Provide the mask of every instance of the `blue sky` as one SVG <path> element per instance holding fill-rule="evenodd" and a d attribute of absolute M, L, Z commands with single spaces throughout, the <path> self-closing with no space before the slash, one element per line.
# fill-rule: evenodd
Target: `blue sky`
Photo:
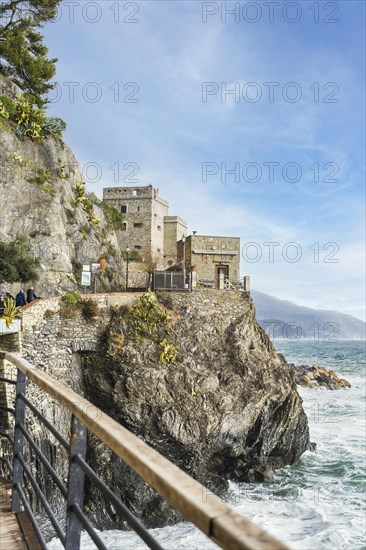
<path fill-rule="evenodd" d="M 304 305 L 342 311 L 364 318 L 365 294 L 365 210 L 365 58 L 365 5 L 364 1 L 316 2 L 234 2 L 164 1 L 120 2 L 105 0 L 101 2 L 63 2 L 57 21 L 46 26 L 46 39 L 52 56 L 58 57 L 57 74 L 58 89 L 52 93 L 49 113 L 67 120 L 66 142 L 75 151 L 90 190 L 101 196 L 104 185 L 154 185 L 170 203 L 172 212 L 186 219 L 192 232 L 240 236 L 242 248 L 242 274 L 250 274 L 255 289 Z M 236 14 L 224 13 L 236 8 Z"/>

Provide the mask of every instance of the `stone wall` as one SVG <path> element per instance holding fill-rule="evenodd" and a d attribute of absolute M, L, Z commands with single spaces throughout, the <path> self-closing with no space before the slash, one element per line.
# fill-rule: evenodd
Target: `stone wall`
<path fill-rule="evenodd" d="M 23 336 L 27 332 L 32 330 L 39 325 L 44 323 L 44 321 L 54 314 L 59 313 L 60 304 L 59 304 L 61 297 L 54 297 L 45 299 L 37 300 L 25 306 L 22 310 L 23 314 L 22 323 Z M 141 293 L 106 293 L 102 294 L 85 294 L 81 296 L 84 298 L 91 299 L 97 303 L 100 309 L 106 309 L 110 306 L 132 305 L 141 295 Z"/>

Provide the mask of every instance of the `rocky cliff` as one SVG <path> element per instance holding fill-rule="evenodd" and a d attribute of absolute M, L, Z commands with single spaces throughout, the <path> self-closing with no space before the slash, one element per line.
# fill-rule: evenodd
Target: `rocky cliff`
<path fill-rule="evenodd" d="M 159 297 L 165 306 L 157 306 L 161 323 L 148 332 L 144 323 L 135 322 L 147 317 L 135 315 L 135 306 L 140 307 L 141 298 L 137 295 L 94 296 L 100 307 L 100 315 L 90 323 L 81 317 L 65 318 L 61 315 L 58 299 L 43 300 L 27 307 L 23 321 L 22 354 L 33 364 L 83 395 L 217 494 L 225 496 L 228 480 L 247 481 L 270 479 L 275 469 L 296 462 L 309 445 L 308 423 L 294 380 L 294 371 L 274 349 L 270 340 L 255 320 L 255 310 L 249 296 L 243 293 L 204 290 L 189 294 L 176 293 Z M 181 518 L 104 446 L 90 436 L 87 454 L 89 462 L 135 513 L 149 526 L 167 525 Z M 29 417 L 28 428 L 62 478 L 67 478 L 67 458 L 62 449 L 38 423 Z M 99 528 L 126 527 L 116 517 L 113 508 L 106 504 L 92 486 L 87 485 L 86 502 L 90 517 Z M 31 386 L 29 395 L 40 407 L 45 416 L 67 437 L 70 419 L 55 402 Z M 57 514 L 63 514 L 59 496 L 42 467 L 35 465 L 35 473 L 41 486 L 50 499 Z M 169 342 L 171 353 L 161 355 Z M 111 298 L 114 302 L 113 313 L 110 318 Z"/>
<path fill-rule="evenodd" d="M 269 339 L 255 320 L 255 310 L 250 297 L 238 292 L 226 293 L 211 290 L 187 294 L 173 294 L 169 296 L 171 327 L 168 332 L 177 354 L 174 362 L 159 362 L 161 347 L 159 340 L 166 341 L 166 328 L 157 328 L 159 338 L 137 338 L 131 331 L 131 317 L 125 307 L 116 312 L 102 339 L 95 361 L 85 363 L 83 375 L 86 394 L 91 401 L 215 492 L 224 494 L 228 480 L 249 481 L 270 479 L 275 469 L 296 462 L 309 445 L 308 423 L 295 384 L 293 371 L 281 356 L 276 353 Z M 89 460 L 99 472 L 118 492 L 133 510 L 151 527 L 175 521 L 177 516 L 165 504 L 104 447 L 94 442 L 89 449 Z M 100 525 L 114 526 L 114 511 L 101 506 L 97 494 L 90 490 L 88 498 L 90 509 Z"/>
<path fill-rule="evenodd" d="M 1 202 L 0 225 L 0 239 L 7 241 L 12 239 L 18 234 L 29 235 L 32 252 L 41 259 L 41 275 L 36 287 L 42 296 L 54 295 L 57 291 L 74 290 L 80 282 L 80 268 L 82 263 L 96 262 L 103 253 L 106 257 L 110 268 L 98 281 L 98 290 L 119 289 L 121 281 L 118 274 L 121 268 L 122 261 L 115 229 L 97 197 L 86 195 L 91 200 L 93 217 L 98 223 L 94 223 L 83 207 L 83 202 L 77 202 L 77 188 L 79 184 L 79 194 L 84 192 L 80 185 L 82 179 L 77 160 L 70 149 L 58 139 L 50 137 L 41 142 L 33 141 L 27 137 L 19 139 L 14 131 L 14 126 L 5 118 L 0 118 L 0 192 Z"/>

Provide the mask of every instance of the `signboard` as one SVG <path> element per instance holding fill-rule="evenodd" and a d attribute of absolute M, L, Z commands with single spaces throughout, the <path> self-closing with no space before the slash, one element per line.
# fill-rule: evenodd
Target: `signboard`
<path fill-rule="evenodd" d="M 86 272 L 90 271 L 90 265 L 83 265 L 82 269 L 83 273 L 85 270 Z"/>
<path fill-rule="evenodd" d="M 95 273 L 100 270 L 101 266 L 101 264 L 99 263 L 92 263 L 91 268 L 92 273 Z"/>
<path fill-rule="evenodd" d="M 91 282 L 91 275 L 90 271 L 83 271 L 81 277 L 81 285 L 84 286 L 90 286 Z"/>

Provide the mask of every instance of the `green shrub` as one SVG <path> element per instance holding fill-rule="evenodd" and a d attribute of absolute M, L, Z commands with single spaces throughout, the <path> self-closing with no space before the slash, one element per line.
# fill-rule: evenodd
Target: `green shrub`
<path fill-rule="evenodd" d="M 19 100 L 15 102 L 15 112 L 14 121 L 16 124 L 16 134 L 21 138 L 28 137 L 35 141 L 40 141 L 43 139 L 42 132 L 46 119 L 44 111 L 33 107 L 28 101 L 21 97 Z"/>
<path fill-rule="evenodd" d="M 70 292 L 66 294 L 61 298 L 60 303 L 63 305 L 75 305 L 79 303 L 82 299 L 81 295 L 79 293 L 75 292 Z"/>
<path fill-rule="evenodd" d="M 51 136 L 56 138 L 62 141 L 62 134 L 66 129 L 66 123 L 60 118 L 54 117 L 46 118 L 42 128 L 42 136 Z"/>
<path fill-rule="evenodd" d="M 0 283 L 7 282 L 7 283 L 18 282 L 25 283 L 29 281 L 34 281 L 39 278 L 38 271 L 40 264 L 40 259 L 34 257 L 31 251 L 29 239 L 26 235 L 17 235 L 13 241 L 9 242 L 4 242 L 0 240 Z"/>
<path fill-rule="evenodd" d="M 3 117 L 9 119 L 7 118 L 13 119 L 13 118 L 15 114 L 15 109 L 13 101 L 9 98 L 5 96 L 0 96 L 0 109 L 3 113 Z"/>
<path fill-rule="evenodd" d="M 72 259 L 72 264 L 74 271 L 81 271 L 83 266 L 82 262 L 78 260 L 74 259 Z"/>
<path fill-rule="evenodd" d="M 11 296 L 7 296 L 4 301 L 5 302 L 5 306 L 3 318 L 5 320 L 6 326 L 7 327 L 9 327 L 15 319 L 18 319 L 22 317 L 21 307 L 16 306 L 16 304 L 15 300 Z"/>
<path fill-rule="evenodd" d="M 3 104 L 0 101 L 0 117 L 7 119 L 9 118 L 9 114 Z"/>
<path fill-rule="evenodd" d="M 159 362 L 162 363 L 171 362 L 175 362 L 177 352 L 177 348 L 176 347 L 172 342 L 164 340 L 165 341 L 160 342 L 159 346 L 160 346 L 162 350 L 159 357 Z"/>
<path fill-rule="evenodd" d="M 47 118 L 44 110 L 33 106 L 31 102 L 26 99 L 26 97 L 22 97 L 14 101 L 9 98 L 4 96 L 0 96 L 0 117 L 8 119 L 15 125 L 15 133 L 21 139 L 29 138 L 34 141 L 41 141 L 50 136 L 60 140 L 62 139 L 62 133 L 66 128 L 66 124 L 62 119 L 53 117 Z"/>
<path fill-rule="evenodd" d="M 170 363 L 175 362 L 178 351 L 177 347 L 166 337 L 171 336 L 172 330 L 170 326 L 171 322 L 171 318 L 168 312 L 165 308 L 161 307 L 150 291 L 141 297 L 130 309 L 124 311 L 124 317 L 130 326 L 130 336 L 137 340 L 142 340 L 149 339 L 157 343 L 161 351 L 159 355 L 159 363 Z"/>
<path fill-rule="evenodd" d="M 85 194 L 85 182 L 81 181 L 76 181 L 74 188 L 75 202 L 75 206 L 81 206 L 85 213 L 86 213 L 88 222 L 93 226 L 99 226 L 100 220 L 94 217 L 93 210 L 93 204 L 91 200 Z"/>
<path fill-rule="evenodd" d="M 122 230 L 124 222 L 124 216 L 116 208 L 105 201 L 102 201 L 101 204 L 102 208 L 107 219 L 108 225 L 111 228 L 117 230 Z"/>

